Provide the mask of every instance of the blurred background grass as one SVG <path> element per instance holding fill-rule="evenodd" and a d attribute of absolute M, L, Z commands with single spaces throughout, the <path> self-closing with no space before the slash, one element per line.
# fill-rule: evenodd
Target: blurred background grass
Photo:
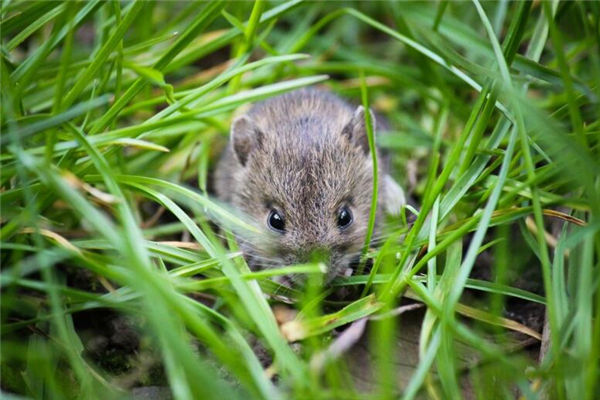
<path fill-rule="evenodd" d="M 1 391 L 5 398 L 126 398 L 147 393 L 178 398 L 524 398 L 600 399 L 599 184 L 600 6 L 598 2 L 226 2 L 2 1 L 1 16 L 1 310 Z M 245 220 L 210 198 L 210 170 L 226 142 L 232 112 L 253 102 L 308 85 L 320 85 L 358 104 L 365 95 L 372 107 L 390 121 L 391 131 L 376 141 L 391 152 L 395 176 L 417 203 L 414 220 L 402 217 L 388 221 L 377 246 L 367 254 L 373 267 L 361 275 L 335 281 L 333 289 L 319 287 L 319 265 L 287 266 L 269 272 L 250 272 L 231 241 L 219 239 L 229 231 L 248 227 Z M 307 273 L 311 278 L 305 290 L 280 288 L 268 277 L 293 272 Z M 367 329 L 358 343 L 351 337 Z"/>

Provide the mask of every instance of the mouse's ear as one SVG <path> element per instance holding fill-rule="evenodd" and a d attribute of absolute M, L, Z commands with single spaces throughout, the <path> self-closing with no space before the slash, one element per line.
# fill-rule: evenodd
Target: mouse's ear
<path fill-rule="evenodd" d="M 242 166 L 245 166 L 249 156 L 257 147 L 261 146 L 263 138 L 263 133 L 248 116 L 244 115 L 237 118 L 233 121 L 231 129 L 231 140 L 233 149 L 236 157 Z"/>
<path fill-rule="evenodd" d="M 359 106 L 356 110 L 351 120 L 342 130 L 342 135 L 346 135 L 351 142 L 361 147 L 365 153 L 369 153 L 369 147 L 368 140 L 365 117 L 365 109 L 363 106 Z M 371 124 L 372 126 L 373 134 L 375 134 L 376 123 L 374 115 L 370 109 L 369 111 Z"/>

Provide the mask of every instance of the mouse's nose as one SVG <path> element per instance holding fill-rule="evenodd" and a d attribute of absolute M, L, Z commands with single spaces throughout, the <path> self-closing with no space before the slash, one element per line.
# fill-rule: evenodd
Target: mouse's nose
<path fill-rule="evenodd" d="M 295 257 L 298 263 L 323 263 L 327 265 L 330 259 L 331 255 L 330 249 L 324 246 L 316 245 L 318 246 L 303 246 L 298 248 L 294 251 Z"/>

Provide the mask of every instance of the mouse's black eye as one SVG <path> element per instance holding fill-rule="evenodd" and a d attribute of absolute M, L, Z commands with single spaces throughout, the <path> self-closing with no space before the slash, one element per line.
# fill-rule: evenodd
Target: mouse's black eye
<path fill-rule="evenodd" d="M 270 228 L 276 231 L 280 232 L 284 232 L 285 230 L 285 221 L 282 215 L 280 214 L 275 210 L 271 210 L 271 211 L 268 217 L 268 224 Z"/>
<path fill-rule="evenodd" d="M 349 208 L 345 206 L 338 211 L 337 222 L 337 224 L 338 228 L 343 229 L 348 228 L 346 227 L 350 226 L 353 221 L 353 217 L 351 212 Z"/>

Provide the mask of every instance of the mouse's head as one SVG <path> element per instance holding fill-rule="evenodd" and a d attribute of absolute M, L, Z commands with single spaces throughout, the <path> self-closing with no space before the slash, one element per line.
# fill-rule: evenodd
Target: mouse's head
<path fill-rule="evenodd" d="M 233 203 L 250 217 L 268 233 L 259 238 L 240 238 L 240 245 L 251 265 L 265 268 L 320 260 L 327 266 L 327 281 L 346 273 L 351 263 L 357 259 L 364 243 L 368 225 L 373 185 L 373 168 L 365 122 L 365 109 L 359 106 L 354 112 L 350 109 L 335 110 L 336 116 L 324 111 L 282 116 L 265 115 L 264 111 L 239 117 L 232 123 L 231 144 L 239 168 L 236 173 Z M 371 112 L 370 119 L 374 126 L 375 120 Z M 286 277 L 296 281 L 298 277 Z"/>

